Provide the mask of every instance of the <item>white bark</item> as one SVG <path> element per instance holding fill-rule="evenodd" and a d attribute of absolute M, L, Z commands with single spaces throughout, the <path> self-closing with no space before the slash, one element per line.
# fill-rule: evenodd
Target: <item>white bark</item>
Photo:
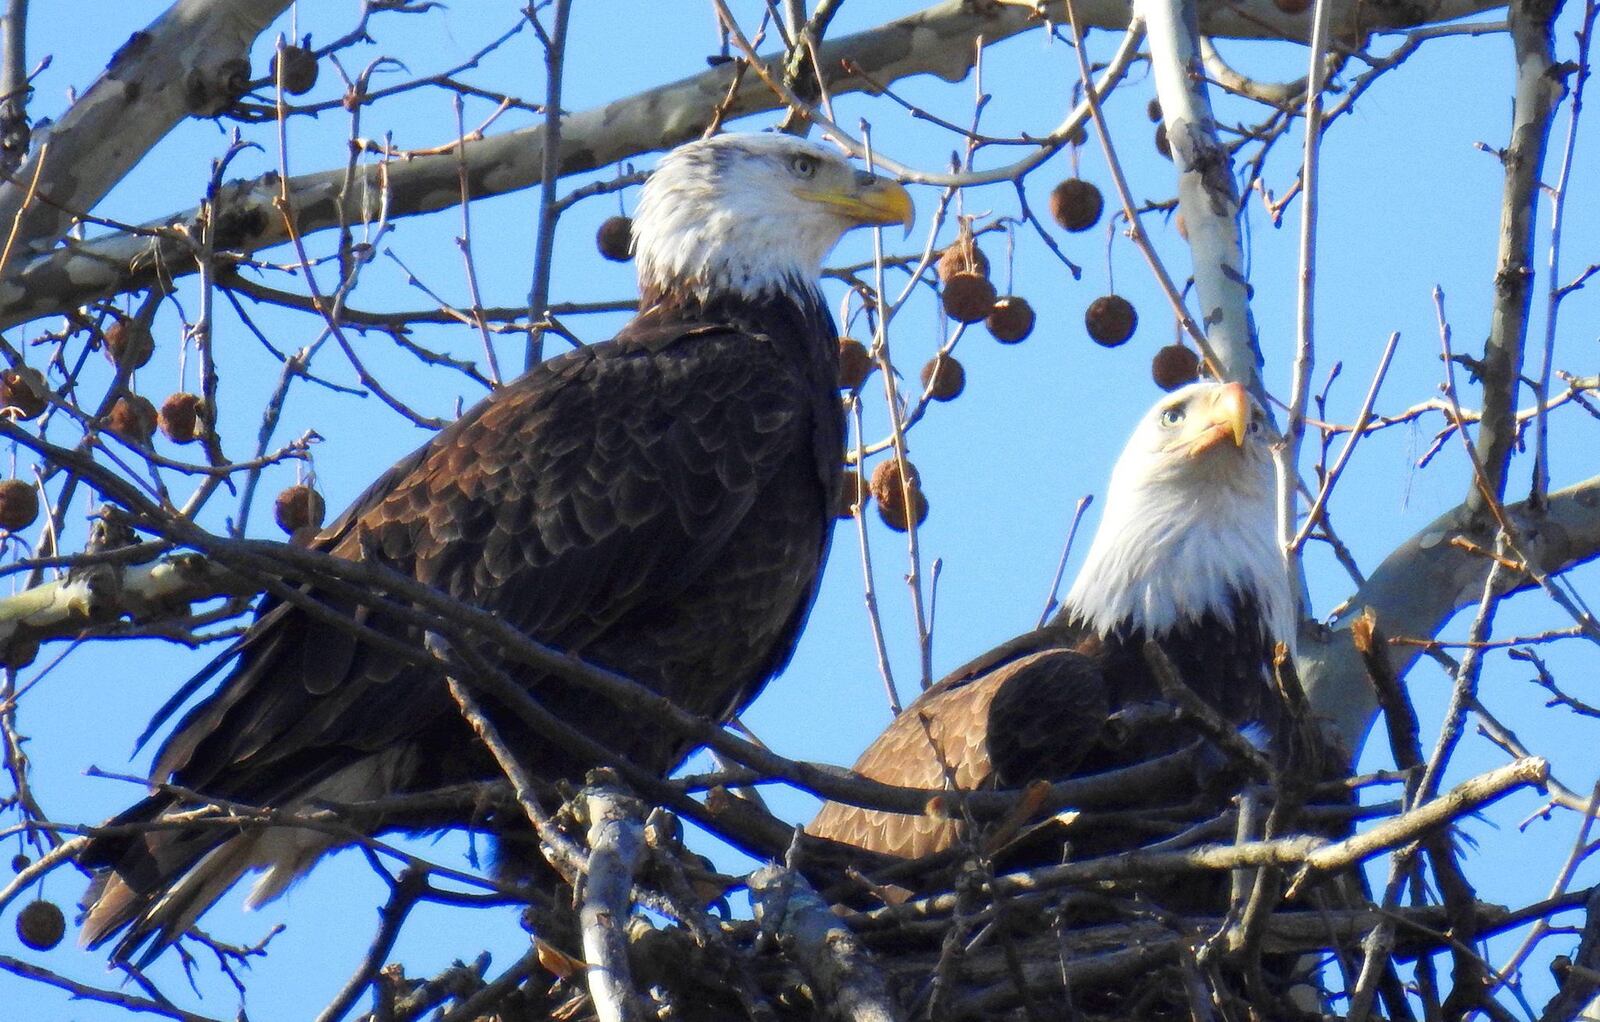
<path fill-rule="evenodd" d="M 642 818 L 644 808 L 638 801 L 611 789 L 590 787 L 582 793 L 587 816 L 590 851 L 583 886 L 580 920 L 587 969 L 585 977 L 599 1022 L 636 1022 L 645 1016 L 633 986 L 627 955 L 627 924 L 630 912 L 634 874 L 645 847 Z"/>
<path fill-rule="evenodd" d="M 903 1017 L 881 974 L 849 929 L 832 911 L 829 905 L 798 874 L 774 865 L 761 868 L 750 875 L 748 885 L 757 921 L 765 931 L 780 937 L 810 981 L 818 1007 L 829 1006 L 838 1017 L 852 1022 L 895 1022 Z"/>
<path fill-rule="evenodd" d="M 187 614 L 189 603 L 224 595 L 249 595 L 257 590 L 238 576 L 193 553 L 177 553 L 142 564 L 101 564 L 71 571 L 67 576 L 0 600 L 0 663 L 13 665 L 30 662 L 40 640 L 76 636 L 89 626 L 105 624 L 127 616 L 140 621 L 158 616 L 181 617 Z"/>
<path fill-rule="evenodd" d="M 1484 530 L 1464 503 L 1438 518 L 1393 551 L 1360 588 L 1331 627 L 1311 626 L 1301 629 L 1297 667 L 1315 711 L 1332 720 L 1352 749 L 1358 746 L 1377 713 L 1376 701 L 1350 637 L 1350 624 L 1366 609 L 1373 610 L 1379 628 L 1390 637 L 1433 638 L 1457 611 L 1480 600 L 1490 561 L 1451 545 L 1451 537 L 1462 535 L 1485 547 L 1493 548 L 1492 528 Z M 1550 574 L 1593 559 L 1600 551 L 1600 475 L 1551 495 L 1547 511 L 1539 512 L 1522 503 L 1507 506 L 1508 513 L 1527 538 L 1531 556 Z M 1416 646 L 1391 646 L 1387 654 L 1400 678 L 1421 654 Z M 1511 579 L 1507 590 L 1528 586 L 1528 579 Z"/>
<path fill-rule="evenodd" d="M 1244 382 L 1254 393 L 1263 394 L 1258 372 L 1263 363 L 1250 314 L 1238 217 L 1240 204 L 1230 156 L 1218 140 L 1197 46 L 1193 6 L 1177 0 L 1135 0 L 1135 9 L 1144 16 L 1152 71 L 1175 167 L 1179 209 L 1185 221 L 1192 255 L 1198 319 L 1228 378 Z"/>

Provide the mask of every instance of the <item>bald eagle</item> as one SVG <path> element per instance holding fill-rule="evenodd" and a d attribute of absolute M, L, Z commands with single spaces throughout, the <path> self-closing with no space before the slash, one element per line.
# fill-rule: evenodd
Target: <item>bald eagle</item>
<path fill-rule="evenodd" d="M 844 430 L 837 388 L 837 334 L 818 286 L 822 260 L 844 232 L 859 225 L 910 222 L 913 208 L 904 187 L 856 169 L 826 148 L 784 135 L 728 135 L 687 144 L 666 155 L 641 191 L 632 234 L 641 291 L 640 313 L 613 339 L 552 358 L 485 399 L 384 474 L 314 541 L 316 548 L 357 562 L 372 559 L 503 619 L 538 641 L 634 679 L 696 714 L 722 721 L 741 710 L 788 660 L 815 596 L 840 484 Z M 157 755 L 151 776 L 221 800 L 288 809 L 322 800 L 351 802 L 500 775 L 461 717 L 440 676 L 287 603 L 266 598 L 222 685 L 185 715 Z M 95 870 L 82 939 L 95 947 L 123 932 L 114 956 L 154 958 L 244 873 L 265 868 L 249 899 L 256 905 L 279 894 L 339 839 L 304 829 L 165 829 L 97 837 L 79 860 Z M 645 770 L 665 774 L 690 751 L 685 739 L 546 672 L 507 661 L 497 665 L 558 717 Z M 591 765 L 547 742 L 507 712 L 493 720 L 529 772 L 542 779 L 580 778 Z M 382 633 L 420 648 L 424 637 L 408 626 L 312 589 L 312 597 Z M 111 821 L 118 825 L 158 823 L 195 805 L 159 791 Z"/>
<path fill-rule="evenodd" d="M 1265 749 L 1275 747 L 1284 723 L 1282 701 L 1270 672 L 1275 644 L 1294 642 L 1292 598 L 1274 527 L 1275 484 L 1263 410 L 1238 383 L 1198 382 L 1167 395 L 1144 415 L 1114 467 L 1098 531 L 1074 584 L 1050 624 L 995 648 L 954 672 L 905 708 L 855 763 L 857 773 L 884 782 L 923 788 L 1020 787 L 1033 780 L 1092 774 L 1176 750 L 1195 739 L 1187 730 L 1162 727 L 1113 735 L 1106 722 L 1116 711 L 1161 701 L 1162 693 L 1142 650 L 1147 639 L 1156 639 L 1188 687 Z M 945 849 L 961 836 L 961 821 L 941 816 L 892 814 L 830 802 L 807 828 L 809 834 L 912 859 Z"/>

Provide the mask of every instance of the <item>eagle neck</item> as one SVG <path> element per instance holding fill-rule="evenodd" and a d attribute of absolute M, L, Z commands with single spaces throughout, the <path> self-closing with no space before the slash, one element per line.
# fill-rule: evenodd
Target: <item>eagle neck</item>
<path fill-rule="evenodd" d="M 1100 636 L 1139 634 L 1160 639 L 1181 627 L 1207 619 L 1260 629 L 1269 642 L 1294 643 L 1292 607 L 1285 564 L 1277 546 L 1268 496 L 1223 487 L 1182 490 L 1168 486 L 1152 486 L 1121 501 L 1114 489 L 1083 567 L 1064 601 L 1058 620 L 1086 628 Z M 1234 616 L 1242 600 L 1258 611 L 1242 622 Z"/>
<path fill-rule="evenodd" d="M 641 298 L 640 317 L 695 322 L 710 326 L 725 326 L 745 332 L 829 352 L 837 362 L 837 332 L 820 290 L 813 284 L 791 282 L 792 286 L 766 291 L 754 296 L 731 290 L 704 292 L 691 288 L 646 288 Z"/>

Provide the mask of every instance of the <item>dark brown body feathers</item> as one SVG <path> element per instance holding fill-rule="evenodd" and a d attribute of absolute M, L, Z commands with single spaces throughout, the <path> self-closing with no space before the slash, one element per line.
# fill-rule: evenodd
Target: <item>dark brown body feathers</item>
<path fill-rule="evenodd" d="M 484 400 L 378 479 L 317 541 L 318 548 L 352 560 L 373 559 L 498 616 L 537 640 L 639 681 L 694 712 L 720 721 L 742 709 L 791 655 L 827 554 L 842 462 L 844 427 L 837 395 L 835 330 L 817 296 L 674 303 L 662 296 L 613 340 L 552 359 Z M 228 679 L 184 717 L 159 754 L 153 775 L 225 800 L 282 807 L 307 797 L 379 795 L 498 776 L 436 674 L 362 642 L 350 631 L 267 599 Z M 105 871 L 84 935 L 96 945 L 131 925 L 116 954 L 126 956 L 152 935 L 158 952 L 244 870 L 289 853 L 219 849 L 223 832 L 166 831 L 93 841 L 81 861 Z M 509 675 L 559 717 L 646 770 L 664 774 L 691 750 L 680 736 L 610 705 L 603 698 L 533 668 L 505 663 Z M 580 778 L 588 767 L 503 713 L 496 724 L 531 771 L 543 779 Z M 378 631 L 420 648 L 423 637 L 402 624 L 323 596 L 318 597 Z M 181 805 L 157 794 L 117 820 L 150 820 Z M 180 876 L 217 871 L 209 890 L 187 893 Z M 301 870 L 328 846 L 299 850 Z"/>

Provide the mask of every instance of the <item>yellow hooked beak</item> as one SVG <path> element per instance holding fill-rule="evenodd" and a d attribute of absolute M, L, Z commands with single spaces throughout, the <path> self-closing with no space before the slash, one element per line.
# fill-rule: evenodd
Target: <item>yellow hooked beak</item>
<path fill-rule="evenodd" d="M 908 235 L 915 221 L 915 211 L 909 192 L 897 182 L 861 171 L 854 174 L 851 184 L 843 189 L 821 185 L 799 188 L 796 193 L 800 198 L 822 204 L 841 214 L 855 225 L 874 225 L 903 224 Z"/>
<path fill-rule="evenodd" d="M 1188 447 L 1188 457 L 1195 457 L 1231 438 L 1236 447 L 1243 447 L 1252 410 L 1250 397 L 1242 384 L 1234 382 L 1216 389 L 1206 400 L 1205 406 L 1197 409 L 1186 420 L 1184 429 L 1179 438 L 1180 446 Z"/>

